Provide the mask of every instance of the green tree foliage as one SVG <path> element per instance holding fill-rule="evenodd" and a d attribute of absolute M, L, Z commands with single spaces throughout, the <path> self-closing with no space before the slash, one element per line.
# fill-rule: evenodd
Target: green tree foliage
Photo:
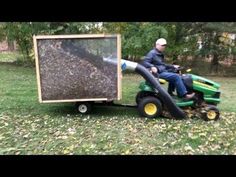
<path fill-rule="evenodd" d="M 212 65 L 212 70 L 218 71 L 219 60 L 223 60 L 229 55 L 235 55 L 235 41 L 228 42 L 228 43 L 221 39 L 223 32 L 236 33 L 236 23 L 232 22 L 214 22 L 216 23 L 210 22 L 206 23 L 200 22 L 170 22 L 166 23 L 162 22 L 89 22 L 11 22 L 7 23 L 0 23 L 0 40 L 5 40 L 6 38 L 9 42 L 16 41 L 20 50 L 24 57 L 24 62 L 29 61 L 33 61 L 33 41 L 32 39 L 33 35 L 46 35 L 69 34 L 81 34 L 104 33 L 121 34 L 122 40 L 122 58 L 138 61 L 144 56 L 145 56 L 150 49 L 154 47 L 156 39 L 162 37 L 167 38 L 168 44 L 166 55 L 171 62 L 175 62 L 179 57 L 183 59 L 189 56 L 197 56 L 204 57 L 209 55 L 213 56 Z M 201 38 L 203 47 L 199 50 L 197 41 Z"/>
<path fill-rule="evenodd" d="M 34 60 L 33 47 L 33 35 L 43 35 L 70 34 L 91 33 L 96 33 L 101 32 L 101 30 L 99 26 L 99 23 L 95 22 L 96 23 L 82 23 L 75 22 L 71 23 L 59 22 L 11 22 L 7 23 L 2 23 L 0 27 L 0 39 L 2 39 L 5 35 L 9 41 L 16 41 L 19 47 L 20 52 L 23 54 L 23 62 L 31 62 L 31 64 Z"/>
<path fill-rule="evenodd" d="M 168 57 L 175 63 L 179 55 L 181 57 L 186 57 L 192 55 L 194 55 L 194 53 L 197 49 L 197 44 L 196 25 L 195 23 L 183 22 L 174 22 L 170 23 L 163 23 L 162 25 L 166 28 L 168 32 L 168 36 L 167 41 L 168 39 L 168 47 L 166 51 Z"/>
<path fill-rule="evenodd" d="M 104 23 L 104 27 L 106 32 L 113 33 L 120 33 L 122 36 L 122 57 L 128 59 L 136 61 L 140 60 L 150 49 L 154 47 L 155 42 L 157 38 L 161 37 L 165 37 L 165 39 L 168 35 L 167 31 L 165 28 L 154 23 L 150 23 L 132 22 L 127 23 L 123 22 L 124 23 Z"/>
<path fill-rule="evenodd" d="M 5 23 L 4 27 L 4 31 L 9 41 L 16 41 L 19 47 L 20 52 L 23 54 L 23 62 L 32 62 L 32 55 L 30 55 L 32 51 L 33 42 L 32 37 L 34 33 L 36 30 L 40 30 L 43 26 L 45 24 L 41 23 L 38 23 L 38 25 L 33 26 L 32 23 L 28 22 L 12 22 L 10 23 Z M 36 28 L 33 28 L 34 27 Z"/>
<path fill-rule="evenodd" d="M 235 45 L 235 41 L 227 42 L 224 39 L 224 35 L 223 37 L 224 32 L 236 33 L 236 25 L 235 23 L 217 22 L 211 22 L 207 23 L 200 23 L 201 28 L 200 35 L 202 39 L 203 43 L 203 46 L 201 50 L 200 49 L 200 54 L 205 55 L 210 55 L 212 56 L 212 60 L 210 68 L 211 72 L 219 73 L 219 61 L 224 59 L 231 54 L 234 54 L 235 48 L 234 50 Z"/>

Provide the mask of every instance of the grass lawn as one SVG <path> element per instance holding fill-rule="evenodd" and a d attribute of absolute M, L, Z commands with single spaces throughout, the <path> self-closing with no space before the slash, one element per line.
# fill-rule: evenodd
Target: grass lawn
<path fill-rule="evenodd" d="M 16 58 L 23 57 L 17 52 L 10 52 L 6 51 L 4 52 L 0 52 L 0 62 L 14 62 L 18 59 Z"/>
<path fill-rule="evenodd" d="M 132 108 L 100 107 L 95 107 L 90 115 L 82 116 L 76 112 L 72 103 L 47 104 L 38 104 L 37 89 L 35 71 L 33 68 L 27 68 L 5 63 L 0 63 L 0 154 L 236 154 L 236 104 L 236 78 L 213 77 L 209 78 L 220 83 L 222 92 L 222 102 L 219 106 L 221 113 L 221 120 L 214 122 L 206 122 L 197 118 L 182 120 L 176 120 L 164 118 L 160 118 L 151 120 L 142 118 L 138 115 L 136 109 Z M 141 77 L 133 74 L 124 75 L 122 85 L 123 89 L 122 96 L 122 103 L 126 103 L 133 104 Z"/>

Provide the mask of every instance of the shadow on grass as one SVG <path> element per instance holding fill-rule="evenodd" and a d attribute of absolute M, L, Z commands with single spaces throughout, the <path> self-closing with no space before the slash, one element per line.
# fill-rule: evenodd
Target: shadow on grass
<path fill-rule="evenodd" d="M 108 117 L 117 116 L 121 117 L 126 116 L 137 117 L 139 116 L 137 110 L 135 106 L 134 108 L 124 107 L 107 106 L 99 105 L 94 105 L 93 104 L 91 113 L 88 115 L 95 116 L 110 116 Z M 65 116 L 69 114 L 72 115 L 81 115 L 77 110 L 74 103 L 61 103 L 57 104 L 42 104 L 36 107 L 34 107 L 34 109 L 38 109 L 37 113 L 42 114 L 47 114 L 57 116 Z"/>
<path fill-rule="evenodd" d="M 61 104 L 53 105 L 49 105 L 46 107 L 48 105 L 42 105 L 44 106 L 44 111 L 40 113 L 43 114 L 47 114 L 51 116 L 58 117 L 65 117 L 69 115 L 73 117 L 80 118 L 87 117 L 89 114 L 90 118 L 97 118 L 95 119 L 104 118 L 111 118 L 115 117 L 119 118 L 136 119 L 143 119 L 145 118 L 140 116 L 136 107 L 121 107 L 102 105 L 95 105 L 92 107 L 92 111 L 88 114 L 86 114 L 84 115 L 78 112 L 75 106 L 76 105 L 72 103 L 66 104 L 67 103 L 63 103 Z M 172 119 L 164 116 L 162 117 L 155 118 L 153 119 L 149 119 L 150 121 L 153 120 L 157 119 L 161 120 L 166 119 Z"/>

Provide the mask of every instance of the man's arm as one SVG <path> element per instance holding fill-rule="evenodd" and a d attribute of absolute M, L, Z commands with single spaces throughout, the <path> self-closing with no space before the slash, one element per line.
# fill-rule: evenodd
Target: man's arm
<path fill-rule="evenodd" d="M 154 66 L 152 63 L 153 57 L 153 53 L 151 52 L 149 52 L 145 57 L 142 63 L 143 66 L 147 68 L 155 67 Z"/>
<path fill-rule="evenodd" d="M 169 69 L 175 69 L 175 66 L 170 64 L 165 64 L 166 68 Z"/>

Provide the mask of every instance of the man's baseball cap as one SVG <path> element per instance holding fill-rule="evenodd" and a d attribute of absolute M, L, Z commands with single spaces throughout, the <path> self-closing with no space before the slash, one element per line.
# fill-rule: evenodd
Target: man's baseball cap
<path fill-rule="evenodd" d="M 156 44 L 163 45 L 167 45 L 167 43 L 166 39 L 162 38 L 158 39 L 156 42 Z"/>

